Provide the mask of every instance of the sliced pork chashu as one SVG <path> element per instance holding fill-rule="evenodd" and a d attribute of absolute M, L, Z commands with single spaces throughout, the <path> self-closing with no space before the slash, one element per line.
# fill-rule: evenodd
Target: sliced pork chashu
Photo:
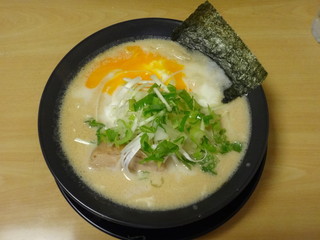
<path fill-rule="evenodd" d="M 115 168 L 120 167 L 121 148 L 110 145 L 106 143 L 101 143 L 94 149 L 91 155 L 89 162 L 89 167 L 94 168 Z M 131 162 L 129 166 L 129 170 L 133 172 L 144 171 L 163 171 L 165 167 L 163 163 L 161 166 L 154 162 L 140 163 L 145 156 L 142 151 L 138 151 L 134 158 Z"/>

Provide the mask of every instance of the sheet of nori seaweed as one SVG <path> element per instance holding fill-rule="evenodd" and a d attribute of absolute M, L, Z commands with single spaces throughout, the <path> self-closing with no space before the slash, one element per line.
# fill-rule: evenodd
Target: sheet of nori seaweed
<path fill-rule="evenodd" d="M 178 27 L 172 32 L 172 40 L 176 41 L 187 48 L 193 50 L 197 50 L 208 56 L 216 62 L 225 72 L 233 84 L 227 89 L 225 89 L 223 102 L 225 103 L 229 102 L 238 97 L 246 94 L 252 89 L 260 85 L 267 75 L 266 71 L 257 59 L 231 27 L 222 17 L 212 5 L 212 4 L 207 1 L 202 4 Z"/>

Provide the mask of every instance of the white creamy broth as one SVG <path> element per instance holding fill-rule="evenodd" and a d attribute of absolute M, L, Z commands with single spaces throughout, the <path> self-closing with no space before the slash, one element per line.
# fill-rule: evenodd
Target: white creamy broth
<path fill-rule="evenodd" d="M 77 173 L 86 184 L 103 196 L 121 204 L 140 209 L 159 210 L 172 209 L 195 203 L 216 191 L 230 178 L 239 165 L 244 154 L 250 135 L 250 113 L 246 97 L 239 98 L 228 104 L 221 104 L 224 89 L 230 84 L 223 71 L 212 61 L 200 53 L 190 52 L 170 40 L 148 39 L 123 44 L 112 48 L 101 54 L 88 63 L 79 73 L 71 83 L 62 101 L 60 116 L 60 136 L 63 149 L 71 164 Z M 115 110 L 112 104 L 117 104 L 117 100 L 113 95 L 102 91 L 103 84 L 114 77 L 114 73 L 105 76 L 97 86 L 92 88 L 86 86 L 89 75 L 107 58 L 112 58 L 125 53 L 124 49 L 129 46 L 138 46 L 145 51 L 159 54 L 183 66 L 183 81 L 189 90 L 195 97 L 199 104 L 205 106 L 209 105 L 222 116 L 222 125 L 227 131 L 227 135 L 230 141 L 238 141 L 244 144 L 242 153 L 232 152 L 219 156 L 219 162 L 216 169 L 217 175 L 202 172 L 199 167 L 194 167 L 190 170 L 181 164 L 168 164 L 165 170 L 152 172 L 130 180 L 126 178 L 120 168 L 89 168 L 89 162 L 90 156 L 96 145 L 92 143 L 96 139 L 95 130 L 87 126 L 84 121 L 91 117 L 112 126 L 117 117 L 113 115 Z M 163 79 L 169 75 L 164 69 L 157 69 Z"/>

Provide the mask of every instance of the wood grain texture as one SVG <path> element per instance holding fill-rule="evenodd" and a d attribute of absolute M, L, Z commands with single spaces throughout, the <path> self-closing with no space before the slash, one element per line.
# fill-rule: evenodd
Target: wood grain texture
<path fill-rule="evenodd" d="M 86 222 L 69 206 L 60 193 L 44 161 L 38 141 L 37 128 L 37 115 L 40 98 L 46 82 L 54 68 L 65 54 L 75 45 L 89 35 L 111 24 L 135 18 L 154 17 L 184 19 L 203 1 L 179 0 L 162 1 L 126 0 L 119 1 L 101 0 L 36 1 L 2 0 L 0 6 L 0 89 L 1 96 L 0 115 L 0 240 L 39 239 L 93 239 L 115 239 L 98 230 Z M 218 229 L 198 239 L 320 239 L 320 156 L 320 108 L 320 45 L 311 36 L 311 23 L 320 7 L 320 0 L 232 0 L 228 1 L 214 0 L 213 4 L 257 56 L 269 73 L 263 85 L 268 100 L 270 115 L 270 131 L 268 155 L 264 173 L 256 190 L 245 206 L 229 221 Z"/>

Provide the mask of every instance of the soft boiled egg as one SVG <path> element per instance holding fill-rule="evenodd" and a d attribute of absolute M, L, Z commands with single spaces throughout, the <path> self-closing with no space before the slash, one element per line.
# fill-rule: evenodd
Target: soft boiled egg
<path fill-rule="evenodd" d="M 107 75 L 108 80 L 104 84 L 103 91 L 111 95 L 112 95 L 117 88 L 125 84 L 124 78 L 134 78 L 139 77 L 144 80 L 150 80 L 152 75 L 156 76 L 166 84 L 174 81 L 177 89 L 187 89 L 187 86 L 183 80 L 185 76 L 183 71 L 184 65 L 178 63 L 174 60 L 163 56 L 158 53 L 144 51 L 141 46 L 134 45 L 132 46 L 128 46 L 122 51 L 120 51 L 118 56 L 111 58 L 107 58 L 101 62 L 97 68 L 91 73 L 86 83 L 87 88 L 96 88 Z"/>
<path fill-rule="evenodd" d="M 217 64 L 207 57 L 198 52 L 192 52 L 172 41 L 156 39 L 147 39 L 118 45 L 101 54 L 92 65 L 85 81 L 85 89 L 92 91 L 97 99 L 97 108 L 96 119 L 106 123 L 108 126 L 112 126 L 117 119 L 121 118 L 122 112 L 121 108 L 123 100 L 125 94 L 130 92 L 130 85 L 128 85 L 126 79 L 140 79 L 142 84 L 155 78 L 165 85 L 172 84 L 178 89 L 184 89 L 192 93 L 200 105 L 213 107 L 221 104 L 223 96 L 223 91 L 230 83 L 223 71 Z"/>

